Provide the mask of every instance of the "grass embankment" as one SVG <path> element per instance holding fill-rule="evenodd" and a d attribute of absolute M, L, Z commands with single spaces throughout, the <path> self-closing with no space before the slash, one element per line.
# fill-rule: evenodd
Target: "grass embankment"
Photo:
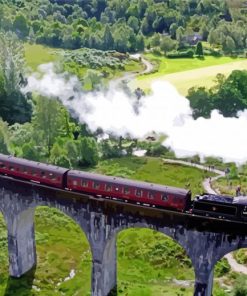
<path fill-rule="evenodd" d="M 164 80 L 168 81 L 173 84 L 182 95 L 187 95 L 188 89 L 194 86 L 202 86 L 209 87 L 213 85 L 214 83 L 215 76 L 219 73 L 225 74 L 226 76 L 230 74 L 233 70 L 240 69 L 240 70 L 247 69 L 247 60 L 242 58 L 220 57 L 207 56 L 203 59 L 195 58 L 191 59 L 189 58 L 173 59 L 169 59 L 164 57 L 156 56 L 152 54 L 147 54 L 146 58 L 158 65 L 158 71 L 155 73 L 139 76 L 132 84 L 133 88 L 138 86 L 146 90 L 150 89 L 152 82 L 156 80 Z"/>
<path fill-rule="evenodd" d="M 86 238 L 79 227 L 69 218 L 56 210 L 42 207 L 36 210 L 35 223 L 38 263 L 36 271 L 16 280 L 8 278 L 7 264 L 8 266 L 7 251 L 6 228 L 2 220 L 0 220 L 0 295 L 11 296 L 37 296 L 54 296 L 58 295 L 73 296 L 86 296 L 90 294 L 91 256 Z M 131 296 L 159 296 L 163 295 L 172 296 L 182 295 L 187 296 L 192 295 L 193 288 L 194 272 L 191 266 L 191 262 L 181 247 L 171 239 L 162 234 L 149 229 L 129 229 L 119 233 L 117 241 L 118 271 L 118 295 Z M 195 193 L 201 191 L 201 182 L 204 177 L 203 171 L 190 167 L 164 164 L 161 159 L 128 157 L 101 162 L 94 170 L 101 172 L 142 180 L 182 187 L 190 180 L 191 189 Z M 217 265 L 216 276 L 223 275 L 228 268 L 225 260 Z M 73 279 L 63 282 L 73 268 L 76 274 Z M 218 295 L 219 288 L 216 288 L 214 295 Z M 175 280 L 185 281 L 179 285 Z"/>
<path fill-rule="evenodd" d="M 178 164 L 169 164 L 162 161 L 162 159 L 144 157 L 146 158 L 131 157 L 127 158 L 122 158 L 109 160 L 100 162 L 99 166 L 93 170 L 101 173 L 134 179 L 140 180 L 172 186 L 191 189 L 193 194 L 197 194 L 203 192 L 202 183 L 203 179 L 209 176 L 209 172 L 205 172 L 199 169 L 187 166 L 183 166 Z M 211 172 L 210 174 L 212 177 L 213 175 Z"/>
<path fill-rule="evenodd" d="M 54 49 L 40 45 L 35 44 L 31 44 L 25 43 L 24 47 L 27 66 L 33 71 L 37 70 L 37 68 L 39 65 L 57 61 L 59 58 L 59 54 L 56 53 Z M 56 51 L 60 51 L 57 48 Z"/>

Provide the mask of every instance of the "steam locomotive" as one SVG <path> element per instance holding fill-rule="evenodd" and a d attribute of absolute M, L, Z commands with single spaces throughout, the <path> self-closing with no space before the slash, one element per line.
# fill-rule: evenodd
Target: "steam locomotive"
<path fill-rule="evenodd" d="M 193 214 L 216 217 L 224 219 L 247 220 L 247 197 L 244 196 L 235 198 L 225 196 L 204 194 L 196 196 L 194 200 L 191 199 L 191 192 L 185 189 L 137 181 L 116 177 L 97 174 L 75 170 L 71 170 L 48 164 L 41 163 L 6 155 L 0 154 L 0 174 L 9 176 L 15 178 L 76 192 L 88 194 L 98 197 L 115 199 L 120 202 L 125 202 L 152 207 L 157 207 L 181 212 L 185 212 Z"/>

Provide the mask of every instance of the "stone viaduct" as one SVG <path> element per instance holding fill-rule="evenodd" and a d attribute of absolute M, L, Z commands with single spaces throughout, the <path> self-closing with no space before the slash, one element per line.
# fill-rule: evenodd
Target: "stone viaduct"
<path fill-rule="evenodd" d="M 184 248 L 193 265 L 195 276 L 194 296 L 211 296 L 212 291 L 213 271 L 215 263 L 229 252 L 247 246 L 247 225 L 196 216 L 134 205 L 107 200 L 51 188 L 37 184 L 12 179 L 4 176 L 0 176 L 0 210 L 5 218 L 8 234 L 9 272 L 12 277 L 19 277 L 36 265 L 36 252 L 34 230 L 34 214 L 36 206 L 44 206 L 55 207 L 73 219 L 85 233 L 90 244 L 92 255 L 92 265 L 91 296 L 106 296 L 117 287 L 116 245 L 116 238 L 119 231 L 132 227 L 144 227 L 159 231 L 172 238 Z"/>

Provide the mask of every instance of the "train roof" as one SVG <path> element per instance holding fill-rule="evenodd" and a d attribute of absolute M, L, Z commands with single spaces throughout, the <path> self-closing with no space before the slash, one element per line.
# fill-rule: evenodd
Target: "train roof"
<path fill-rule="evenodd" d="M 50 164 L 46 164 L 42 163 L 15 157 L 10 155 L 5 155 L 0 153 L 0 162 L 3 161 L 9 162 L 10 163 L 17 164 L 29 167 L 36 168 L 47 171 L 55 173 L 59 173 L 62 174 L 69 170 L 69 169 L 56 166 Z"/>
<path fill-rule="evenodd" d="M 202 201 L 202 200 L 205 201 L 212 201 L 222 203 L 233 203 L 233 198 L 229 196 L 218 195 L 210 194 L 205 194 L 200 196 L 199 197 L 198 195 L 197 200 Z"/>
<path fill-rule="evenodd" d="M 233 203 L 234 204 L 236 204 L 247 205 L 247 196 L 236 196 L 235 198 L 234 196 Z"/>
<path fill-rule="evenodd" d="M 68 174 L 68 176 L 81 177 L 87 179 L 100 181 L 98 182 L 105 182 L 127 186 L 139 187 L 143 189 L 151 190 L 156 191 L 165 191 L 172 194 L 185 195 L 190 194 L 190 190 L 162 185 L 145 182 L 136 180 L 136 181 L 128 179 L 112 176 L 107 176 L 99 174 L 91 173 L 82 171 L 74 170 L 70 170 Z"/>

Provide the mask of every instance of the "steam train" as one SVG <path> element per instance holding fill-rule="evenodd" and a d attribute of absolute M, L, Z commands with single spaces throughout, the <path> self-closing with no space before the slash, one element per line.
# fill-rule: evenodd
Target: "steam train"
<path fill-rule="evenodd" d="M 194 200 L 191 199 L 191 192 L 188 190 L 145 182 L 135 181 L 127 179 L 97 174 L 75 170 L 71 170 L 48 164 L 41 163 L 6 155 L 0 154 L 0 174 L 23 180 L 25 180 L 66 190 L 93 195 L 97 197 L 114 199 L 120 202 L 127 202 L 152 207 L 157 207 L 182 212 L 226 219 L 243 220 L 247 220 L 247 197 L 243 196 L 235 198 L 225 196 L 204 194 L 196 196 Z"/>

